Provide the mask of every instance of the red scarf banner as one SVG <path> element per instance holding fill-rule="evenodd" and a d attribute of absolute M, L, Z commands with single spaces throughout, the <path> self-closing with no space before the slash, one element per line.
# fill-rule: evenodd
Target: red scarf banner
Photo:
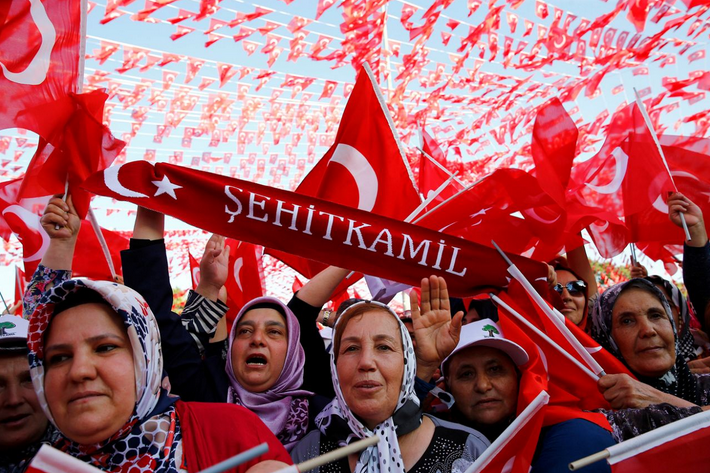
<path fill-rule="evenodd" d="M 138 161 L 106 169 L 91 176 L 82 186 L 90 192 L 134 203 L 175 217 L 197 227 L 216 233 L 383 278 L 417 286 L 422 278 L 435 274 L 446 278 L 452 294 L 462 297 L 476 293 L 476 287 L 508 285 L 507 264 L 493 249 L 411 224 L 314 198 L 237 179 L 163 163 L 154 164 Z M 514 255 L 510 258 L 529 279 L 545 278 L 548 272 L 545 264 Z M 131 183 L 128 189 L 123 183 Z"/>

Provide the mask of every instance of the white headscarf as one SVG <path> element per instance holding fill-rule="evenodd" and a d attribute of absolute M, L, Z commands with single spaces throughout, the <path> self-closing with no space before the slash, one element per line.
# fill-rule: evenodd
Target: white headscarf
<path fill-rule="evenodd" d="M 421 425 L 422 415 L 420 403 L 415 393 L 416 359 L 412 342 L 406 327 L 399 318 L 387 305 L 374 301 L 361 301 L 350 306 L 339 317 L 335 327 L 335 332 L 346 314 L 358 307 L 368 304 L 375 309 L 381 309 L 396 319 L 399 325 L 403 345 L 404 363 L 404 372 L 400 391 L 394 414 L 371 430 L 360 422 L 347 405 L 341 390 L 336 367 L 334 349 L 331 347 L 331 370 L 336 397 L 316 418 L 315 423 L 323 435 L 335 440 L 341 445 L 346 445 L 360 439 L 378 435 L 379 442 L 363 451 L 360 455 L 355 469 L 355 473 L 391 473 L 404 472 L 404 465 L 397 437 L 412 431 Z"/>

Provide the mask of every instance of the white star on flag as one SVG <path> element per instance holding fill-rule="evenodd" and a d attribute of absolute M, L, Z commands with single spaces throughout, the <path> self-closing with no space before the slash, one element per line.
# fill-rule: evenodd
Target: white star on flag
<path fill-rule="evenodd" d="M 170 195 L 173 199 L 177 200 L 175 190 L 183 187 L 170 182 L 168 176 L 164 175 L 162 181 L 151 181 L 158 188 L 153 196 L 158 196 L 164 193 Z"/>

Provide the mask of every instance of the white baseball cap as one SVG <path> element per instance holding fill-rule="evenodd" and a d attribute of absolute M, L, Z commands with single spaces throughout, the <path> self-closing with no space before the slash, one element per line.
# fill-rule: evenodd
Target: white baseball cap
<path fill-rule="evenodd" d="M 461 330 L 460 340 L 458 344 L 448 357 L 445 358 L 442 364 L 442 372 L 445 372 L 444 368 L 449 359 L 458 352 L 466 348 L 473 346 L 484 346 L 499 349 L 508 355 L 517 366 L 521 366 L 527 362 L 529 358 L 527 352 L 519 345 L 505 338 L 501 329 L 496 322 L 490 319 L 483 319 L 463 326 Z"/>
<path fill-rule="evenodd" d="M 28 321 L 18 316 L 12 315 L 2 315 L 0 318 L 0 350 L 5 349 L 15 349 L 20 348 L 26 345 L 29 323 Z"/>

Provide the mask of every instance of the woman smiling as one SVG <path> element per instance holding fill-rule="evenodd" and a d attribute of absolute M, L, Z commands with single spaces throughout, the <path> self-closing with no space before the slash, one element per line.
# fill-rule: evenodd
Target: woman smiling
<path fill-rule="evenodd" d="M 66 438 L 57 446 L 75 457 L 106 471 L 130 469 L 134 471 L 198 471 L 263 442 L 269 443 L 269 452 L 259 459 L 291 463 L 288 455 L 279 442 L 256 415 L 237 405 L 186 403 L 169 396 L 160 386 L 163 366 L 159 331 L 154 317 L 145 301 L 134 291 L 117 283 L 68 279 L 44 294 L 32 315 L 28 337 L 29 359 L 33 383 L 43 410 L 49 419 Z M 250 425 L 237 435 L 226 435 L 225 426 Z M 242 471 L 258 463 L 253 461 L 238 468 Z"/>
<path fill-rule="evenodd" d="M 411 340 L 405 326 L 387 306 L 376 302 L 362 301 L 349 306 L 336 321 L 331 357 L 331 364 L 336 397 L 316 419 L 318 429 L 308 434 L 292 452 L 292 458 L 298 462 L 311 458 L 358 439 L 377 434 L 380 439 L 378 444 L 350 458 L 321 467 L 321 472 L 434 472 L 465 471 L 488 444 L 479 433 L 459 425 L 437 420 L 422 414 L 419 401 L 414 391 L 415 374 L 417 362 Z M 444 290 L 441 300 L 448 304 L 448 296 Z M 460 327 L 460 314 L 457 320 Z"/>

